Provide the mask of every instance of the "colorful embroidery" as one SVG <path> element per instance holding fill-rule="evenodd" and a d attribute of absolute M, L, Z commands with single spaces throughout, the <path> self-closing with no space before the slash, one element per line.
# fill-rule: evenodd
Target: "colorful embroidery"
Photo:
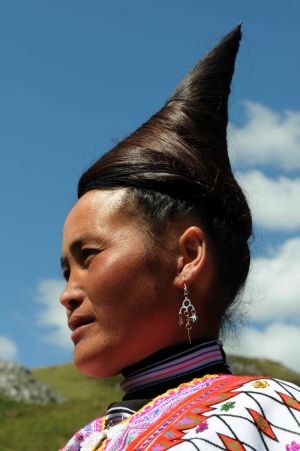
<path fill-rule="evenodd" d="M 257 389 L 264 388 L 265 388 L 269 386 L 269 383 L 265 380 L 257 380 L 259 381 L 256 381 L 251 385 L 255 388 L 259 388 Z"/>
<path fill-rule="evenodd" d="M 300 411 L 300 402 L 299 402 L 294 398 L 290 396 L 280 392 L 278 393 L 281 398 L 286 405 L 292 408 Z"/>
<path fill-rule="evenodd" d="M 276 450 L 281 451 L 286 447 L 285 443 L 291 443 L 295 434 L 300 436 L 300 428 L 294 417 L 290 415 L 285 404 L 278 394 L 279 388 L 287 395 L 287 391 L 294 395 L 300 396 L 300 389 L 292 384 L 287 384 L 281 381 L 268 380 L 269 387 L 265 387 L 263 391 L 253 392 L 252 385 L 255 381 L 255 377 L 248 377 L 226 376 L 226 383 L 216 380 L 209 388 L 193 394 L 187 400 L 182 413 L 179 405 L 176 413 L 172 412 L 165 416 L 137 438 L 127 450 L 151 451 L 158 444 L 161 451 L 173 448 L 177 451 L 185 451 L 188 444 L 192 444 L 194 449 L 209 451 L 219 449 L 237 450 L 256 449 Z M 189 413 L 194 414 L 194 421 L 198 421 L 198 426 L 190 427 L 180 425 L 180 419 L 190 417 Z M 196 430 L 204 419 L 209 423 L 209 428 L 205 429 L 200 433 Z M 231 399 L 224 404 L 221 394 L 225 395 L 225 399 Z M 166 432 L 172 431 L 167 441 Z M 231 431 L 230 434 L 221 431 L 220 429 Z M 284 417 L 284 426 L 281 422 Z M 222 406 L 227 407 L 221 411 Z"/>
<path fill-rule="evenodd" d="M 273 439 L 276 439 L 276 437 L 271 427 L 266 418 L 265 418 L 256 411 L 252 410 L 253 409 L 248 409 L 249 412 L 253 418 L 259 430 L 268 436 Z"/>
<path fill-rule="evenodd" d="M 102 450 L 117 451 L 126 449 L 129 443 L 129 439 L 135 438 L 143 431 L 148 431 L 150 426 L 154 424 L 167 414 L 175 410 L 178 405 L 186 400 L 191 395 L 209 387 L 213 382 L 218 381 L 226 380 L 227 375 L 223 375 L 221 376 L 206 376 L 201 379 L 195 379 L 189 383 L 180 385 L 177 389 L 167 391 L 165 394 L 156 398 L 150 403 L 145 406 L 128 420 L 128 435 L 123 434 L 112 444 L 104 446 Z M 182 428 L 188 428 L 195 425 L 199 422 L 199 418 L 195 419 L 193 414 L 187 416 L 183 415 L 183 417 L 178 420 L 183 422 L 177 427 Z M 155 427 L 154 437 L 163 432 L 165 425 Z M 161 439 L 165 441 L 158 444 L 165 447 L 163 449 L 170 444 L 170 440 L 165 436 Z M 148 441 L 152 441 L 152 436 L 145 441 L 144 446 L 146 446 Z M 175 430 L 173 430 L 177 437 L 182 435 Z"/>
<path fill-rule="evenodd" d="M 96 432 L 100 432 L 100 433 L 104 430 L 105 420 L 104 418 L 98 418 L 83 428 L 77 433 L 74 436 L 61 451 L 76 451 L 80 450 L 81 445 L 85 439 L 91 435 Z"/>
<path fill-rule="evenodd" d="M 244 377 L 229 375 L 209 376 L 200 379 L 196 379 L 164 394 L 155 399 L 122 423 L 102 444 L 98 450 L 105 451 L 165 451 L 173 448 L 177 451 L 185 451 L 188 443 L 190 449 L 210 451 L 221 449 L 240 451 L 251 449 L 264 449 L 274 451 L 300 451 L 300 388 L 290 383 L 270 379 L 267 381 L 248 376 Z M 76 434 L 76 442 L 69 442 L 72 447 L 64 447 L 65 451 L 79 451 L 83 436 L 90 435 L 101 425 L 104 429 L 103 421 L 98 419 Z M 261 382 L 267 382 L 268 386 L 261 387 Z M 264 388 L 255 391 L 252 389 L 257 382 L 256 388 Z"/>
<path fill-rule="evenodd" d="M 235 402 L 227 402 L 226 404 L 222 405 L 221 409 L 219 410 L 223 411 L 227 411 L 226 412 L 233 408 L 234 408 L 235 404 Z"/>
<path fill-rule="evenodd" d="M 202 420 L 204 421 L 200 421 L 202 422 L 197 426 L 196 430 L 197 434 L 198 432 L 202 432 L 208 429 L 208 424 L 206 420 Z"/>
<path fill-rule="evenodd" d="M 299 451 L 300 449 L 300 444 L 299 444 L 294 441 L 289 445 L 286 445 L 286 451 Z"/>
<path fill-rule="evenodd" d="M 107 434 L 103 431 L 104 432 L 94 432 L 85 438 L 82 443 L 80 447 L 80 450 L 83 451 L 93 451 L 97 448 L 104 438 L 106 438 Z"/>
<path fill-rule="evenodd" d="M 219 434 L 219 436 L 223 442 L 226 448 L 226 450 L 243 451 L 245 451 L 245 449 L 241 443 L 239 441 L 225 435 L 221 434 Z"/>

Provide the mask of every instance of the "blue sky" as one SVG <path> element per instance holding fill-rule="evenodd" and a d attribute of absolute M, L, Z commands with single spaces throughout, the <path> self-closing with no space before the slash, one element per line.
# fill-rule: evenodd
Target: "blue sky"
<path fill-rule="evenodd" d="M 76 183 L 81 172 L 98 156 L 139 125 L 161 106 L 180 80 L 199 58 L 242 19 L 244 35 L 237 63 L 230 105 L 231 124 L 229 130 L 230 147 L 238 178 L 247 191 L 255 213 L 257 239 L 253 246 L 254 264 L 244 302 L 253 302 L 249 325 L 242 333 L 237 346 L 229 343 L 227 348 L 250 355 L 267 355 L 300 370 L 300 358 L 294 359 L 300 337 L 300 292 L 295 279 L 300 272 L 300 215 L 297 203 L 300 197 L 300 98 L 299 91 L 300 69 L 300 4 L 295 0 L 264 2 L 177 0 L 114 0 L 106 1 L 50 0 L 0 2 L 0 65 L 1 237 L 2 266 L 1 275 L 0 358 L 14 359 L 30 367 L 44 366 L 71 360 L 72 348 L 67 344 L 62 311 L 58 310 L 57 294 L 62 284 L 59 267 L 62 225 L 66 214 L 76 199 Z"/>

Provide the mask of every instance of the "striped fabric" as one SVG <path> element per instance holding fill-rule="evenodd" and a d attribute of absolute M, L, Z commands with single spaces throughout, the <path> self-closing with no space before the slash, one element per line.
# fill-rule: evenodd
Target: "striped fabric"
<path fill-rule="evenodd" d="M 114 407 L 115 406 L 108 408 L 106 415 L 106 428 L 111 427 L 115 425 L 129 417 L 136 412 L 133 410 L 127 407 L 123 406 L 118 406 Z"/>
<path fill-rule="evenodd" d="M 149 402 L 149 399 L 139 399 L 135 400 L 120 401 L 112 403 L 108 406 L 107 411 L 105 417 L 105 425 L 107 429 L 119 423 L 129 417 L 133 414 L 139 410 L 146 404 Z"/>
<path fill-rule="evenodd" d="M 212 340 L 196 345 L 177 353 L 138 369 L 127 375 L 121 385 L 121 387 L 127 394 L 132 393 L 145 387 L 149 387 L 155 384 L 168 381 L 193 372 L 201 370 L 209 366 L 220 363 L 224 363 L 224 353 L 222 349 L 222 343 L 218 340 Z"/>

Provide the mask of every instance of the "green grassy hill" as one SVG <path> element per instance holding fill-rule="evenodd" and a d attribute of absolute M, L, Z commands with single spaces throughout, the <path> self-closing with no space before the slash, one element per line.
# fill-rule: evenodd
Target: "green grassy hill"
<path fill-rule="evenodd" d="M 120 399 L 121 393 L 118 385 L 120 378 L 96 380 L 82 375 L 71 365 L 71 364 L 33 370 L 33 375 L 39 380 L 47 383 L 64 396 L 65 402 L 61 404 L 51 404 L 46 406 L 17 403 L 0 398 L 0 451 L 54 451 L 59 449 L 75 432 L 92 419 L 102 414 L 108 404 L 112 401 Z M 260 374 L 267 375 L 291 381 L 300 386 L 300 374 L 293 372 L 279 363 L 262 359 L 251 359 L 232 356 L 229 359 L 235 372 L 242 374 Z"/>
<path fill-rule="evenodd" d="M 102 414 L 110 401 L 121 399 L 121 391 L 118 385 L 118 379 L 108 379 L 100 380 L 89 378 L 79 373 L 72 365 L 64 365 L 34 370 L 33 375 L 39 380 L 47 383 L 64 397 L 66 401 L 61 404 L 31 405 L 0 399 L 0 451 L 54 451 L 59 449 L 75 432 L 92 419 Z"/>

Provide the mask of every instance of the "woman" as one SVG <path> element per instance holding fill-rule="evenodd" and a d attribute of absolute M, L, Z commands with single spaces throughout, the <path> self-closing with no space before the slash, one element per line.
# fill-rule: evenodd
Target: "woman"
<path fill-rule="evenodd" d="M 105 416 L 95 420 L 76 434 L 63 449 L 68 451 L 83 450 L 166 450 L 216 450 L 300 449 L 300 417 L 299 388 L 287 382 L 247 376 L 239 377 L 231 374 L 218 338 L 221 326 L 234 308 L 233 303 L 244 284 L 249 270 L 250 256 L 248 244 L 252 231 L 251 214 L 246 200 L 232 173 L 227 151 L 226 130 L 228 119 L 228 98 L 241 32 L 238 26 L 188 74 L 161 110 L 131 135 L 103 156 L 82 175 L 78 188 L 78 200 L 67 217 L 64 227 L 62 269 L 67 283 L 60 300 L 66 309 L 75 349 L 75 364 L 83 372 L 94 377 L 109 377 L 121 372 L 124 376 L 122 387 L 125 393 L 123 400 L 110 406 Z"/>

